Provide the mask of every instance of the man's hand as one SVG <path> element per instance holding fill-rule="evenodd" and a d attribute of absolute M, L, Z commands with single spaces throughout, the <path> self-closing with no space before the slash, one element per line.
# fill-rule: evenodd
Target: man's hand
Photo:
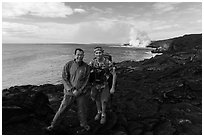
<path fill-rule="evenodd" d="M 79 95 L 79 91 L 75 89 L 73 92 L 72 92 L 75 97 Z"/>
<path fill-rule="evenodd" d="M 68 89 L 64 88 L 64 94 L 72 96 L 74 96 L 74 95 L 71 90 L 72 89 Z"/>
<path fill-rule="evenodd" d="M 115 88 L 111 88 L 110 91 L 111 95 L 112 94 L 115 92 Z"/>

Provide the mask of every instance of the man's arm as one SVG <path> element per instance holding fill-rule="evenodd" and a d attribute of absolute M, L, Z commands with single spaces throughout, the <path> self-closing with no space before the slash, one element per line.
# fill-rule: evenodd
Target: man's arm
<path fill-rule="evenodd" d="M 62 76 L 62 82 L 64 86 L 65 89 L 68 90 L 72 89 L 73 87 L 70 82 L 69 79 L 70 79 L 70 75 L 69 71 L 70 67 L 70 62 L 66 64 L 63 69 Z"/>
<path fill-rule="evenodd" d="M 109 67 L 109 69 L 112 75 L 113 75 L 112 84 L 111 89 L 110 87 L 110 92 L 112 95 L 115 91 L 116 79 L 117 79 L 116 70 L 114 69 L 116 69 L 113 63 L 114 62 L 109 61 L 108 63 Z"/>
<path fill-rule="evenodd" d="M 115 88 L 117 76 L 116 74 L 115 67 L 113 67 L 112 73 L 113 77 L 112 82 L 112 86 L 110 90 L 110 93 L 114 93 L 115 92 Z"/>
<path fill-rule="evenodd" d="M 94 66 L 94 61 L 93 60 L 88 64 L 89 66 L 90 71 L 92 71 Z"/>

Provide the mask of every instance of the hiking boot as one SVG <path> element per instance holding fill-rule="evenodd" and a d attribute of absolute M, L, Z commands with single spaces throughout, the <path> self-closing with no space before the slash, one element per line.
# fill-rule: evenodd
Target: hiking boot
<path fill-rule="evenodd" d="M 100 124 L 104 124 L 106 121 L 106 115 L 101 115 L 101 117 Z"/>
<path fill-rule="evenodd" d="M 96 120 L 96 121 L 100 119 L 101 113 L 102 112 L 98 112 L 95 117 L 94 119 Z"/>

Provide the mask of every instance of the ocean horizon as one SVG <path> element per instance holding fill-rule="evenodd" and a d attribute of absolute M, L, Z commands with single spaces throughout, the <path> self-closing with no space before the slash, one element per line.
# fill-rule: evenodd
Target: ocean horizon
<path fill-rule="evenodd" d="M 119 62 L 127 60 L 142 61 L 140 60 L 148 59 L 156 55 L 151 52 L 152 48 L 125 47 L 118 44 L 110 44 L 94 43 L 90 44 L 68 43 L 3 43 L 2 46 L 2 89 L 8 88 L 13 86 L 28 85 L 56 84 L 61 83 L 61 74 L 63 66 L 69 61 L 73 59 L 74 53 L 75 48 L 82 48 L 85 53 L 84 62 L 89 63 L 94 56 L 93 52 L 93 48 L 97 46 L 103 47 L 106 52 L 112 55 L 113 62 Z"/>

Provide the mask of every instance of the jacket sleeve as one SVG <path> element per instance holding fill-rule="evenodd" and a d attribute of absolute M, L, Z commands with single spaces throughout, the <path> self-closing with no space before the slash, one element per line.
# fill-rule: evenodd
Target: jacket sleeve
<path fill-rule="evenodd" d="M 106 68 L 110 70 L 108 71 L 112 71 L 113 67 L 113 64 L 110 60 L 106 59 L 105 65 L 106 63 Z"/>
<path fill-rule="evenodd" d="M 69 73 L 70 69 L 71 62 L 68 62 L 64 67 L 62 73 L 62 80 L 65 87 L 69 89 L 73 88 L 70 82 L 70 71 Z"/>
<path fill-rule="evenodd" d="M 80 88 L 78 90 L 79 94 L 81 94 L 86 86 L 87 86 L 89 80 L 90 72 L 90 68 L 87 64 L 86 68 L 86 72 L 84 78 L 84 82 Z"/>
<path fill-rule="evenodd" d="M 90 61 L 90 63 L 88 64 L 91 70 L 94 66 L 94 61 L 92 61 L 94 60 Z"/>
<path fill-rule="evenodd" d="M 113 63 L 112 62 L 108 60 L 108 65 L 109 67 L 113 67 Z"/>

